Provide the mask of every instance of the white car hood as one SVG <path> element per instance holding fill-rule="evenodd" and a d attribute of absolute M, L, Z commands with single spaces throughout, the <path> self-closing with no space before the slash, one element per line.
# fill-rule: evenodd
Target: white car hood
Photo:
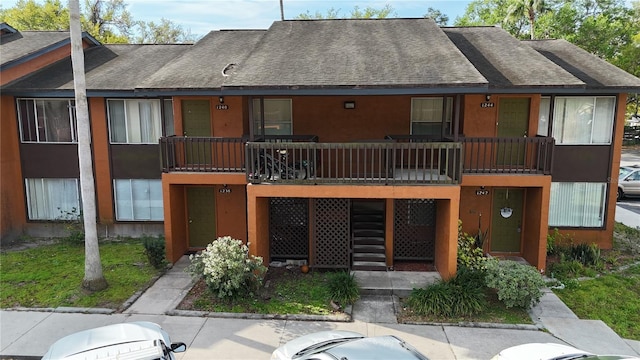
<path fill-rule="evenodd" d="M 570 346 L 552 343 L 531 343 L 512 347 L 504 350 L 503 350 L 492 359 L 495 360 L 549 360 L 564 356 L 573 354 L 577 356 L 582 355 L 592 355 L 592 354 L 575 348 Z"/>
<path fill-rule="evenodd" d="M 67 336 L 55 342 L 49 349 L 42 359 L 44 360 L 53 359 L 60 359 L 89 350 L 124 343 L 142 342 L 152 340 L 160 340 L 164 341 L 166 346 L 170 346 L 167 334 L 155 324 L 150 322 L 132 322 L 130 323 L 120 323 L 78 332 Z"/>

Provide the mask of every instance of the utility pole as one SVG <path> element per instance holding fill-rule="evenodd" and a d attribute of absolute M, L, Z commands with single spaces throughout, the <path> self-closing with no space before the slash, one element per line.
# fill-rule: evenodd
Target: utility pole
<path fill-rule="evenodd" d="M 284 13 L 283 0 L 280 0 L 280 6 L 281 20 L 284 21 Z"/>

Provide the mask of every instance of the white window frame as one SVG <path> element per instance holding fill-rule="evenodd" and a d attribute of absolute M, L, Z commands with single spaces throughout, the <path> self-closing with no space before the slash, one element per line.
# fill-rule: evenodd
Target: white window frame
<path fill-rule="evenodd" d="M 414 124 L 423 123 L 435 124 L 436 123 L 441 124 L 448 124 L 448 131 L 446 128 L 444 134 L 448 136 L 451 132 L 451 126 L 453 115 L 453 97 L 411 97 L 410 134 L 413 135 L 435 135 L 440 136 L 442 132 L 438 134 L 414 134 Z M 429 110 L 435 113 L 434 117 L 422 120 L 415 111 L 415 106 L 417 102 L 428 101 L 437 101 L 440 100 L 440 105 L 437 109 L 435 108 Z M 442 113 L 443 106 L 446 102 L 445 114 Z M 444 115 L 445 119 L 444 123 L 442 118 Z"/>
<path fill-rule="evenodd" d="M 150 222 L 164 221 L 164 214 L 162 192 L 162 184 L 161 179 L 113 179 L 114 202 L 116 218 L 117 221 L 152 221 Z M 144 194 L 134 193 L 135 188 L 146 183 L 146 187 L 144 190 L 149 196 L 140 196 Z M 156 186 L 155 192 L 161 197 L 158 199 L 152 199 L 151 195 L 153 191 L 152 186 Z M 127 187 L 126 194 L 119 193 L 118 188 Z"/>
<path fill-rule="evenodd" d="M 610 145 L 613 137 L 613 127 L 615 122 L 616 102 L 617 100 L 615 96 L 556 96 L 554 102 L 552 135 L 556 141 L 556 145 Z M 591 100 L 591 102 L 585 102 L 581 107 L 583 114 L 581 119 L 574 118 L 581 115 L 575 112 L 567 113 L 566 100 Z M 607 132 L 605 133 L 606 141 L 600 141 L 594 140 L 594 135 L 601 134 L 601 130 L 594 125 L 604 119 L 597 119 L 598 114 L 607 118 L 603 121 L 607 121 L 606 128 Z M 574 135 L 582 130 L 575 128 L 579 125 L 591 126 L 587 130 L 589 137 L 588 141 L 581 139 L 576 140 L 570 139 L 565 140 L 565 138 L 572 134 Z M 604 111 L 597 106 L 599 100 L 613 100 L 609 115 L 601 112 Z M 567 124 L 567 118 L 572 116 L 572 123 Z"/>
<path fill-rule="evenodd" d="M 25 186 L 27 202 L 28 220 L 75 220 L 79 218 L 81 210 L 79 179 L 75 178 L 25 178 Z M 56 185 L 61 185 L 63 188 L 56 188 Z M 74 189 L 74 194 L 71 193 L 70 189 Z"/>
<path fill-rule="evenodd" d="M 109 139 L 111 144 L 159 144 L 159 139 L 162 135 L 163 118 L 161 109 L 164 104 L 160 99 L 107 99 L 107 115 L 109 123 Z M 116 119 L 112 119 L 111 103 L 122 102 L 124 111 L 124 119 L 118 119 L 118 122 L 123 122 L 125 131 L 124 140 L 114 139 L 114 132 Z M 139 114 L 141 104 L 151 104 L 152 125 L 150 129 L 151 133 L 146 141 L 142 139 L 143 126 Z M 138 114 L 131 114 L 133 110 L 138 110 Z M 140 136 L 140 140 L 133 139 Z M 137 132 L 131 131 L 137 128 Z"/>
<path fill-rule="evenodd" d="M 293 135 L 294 132 L 293 127 L 293 118 L 292 99 L 288 98 L 281 98 L 265 99 L 255 98 L 253 101 L 253 118 L 256 135 Z M 266 112 L 264 112 L 264 121 L 265 129 L 261 129 L 262 123 L 261 118 L 263 114 L 261 107 L 261 102 L 263 103 L 265 108 L 267 108 L 267 103 L 272 102 L 288 102 L 288 114 L 282 114 L 286 117 L 283 119 L 274 119 L 275 114 L 272 116 Z M 290 130 L 288 134 L 272 132 L 268 131 L 267 124 L 272 125 L 278 125 L 283 124 L 288 126 Z"/>
<path fill-rule="evenodd" d="M 549 129 L 551 109 L 550 110 L 551 104 L 551 97 L 546 96 L 542 96 L 540 101 L 539 114 L 537 134 L 538 136 L 549 137 Z"/>
<path fill-rule="evenodd" d="M 38 143 L 61 144 L 77 143 L 77 122 L 75 114 L 75 100 L 71 99 L 57 98 L 18 98 L 16 101 L 18 120 L 20 135 L 20 139 L 22 143 Z M 48 127 L 47 124 L 46 113 L 40 114 L 39 106 L 38 102 L 48 102 L 50 101 L 68 102 L 67 103 L 69 118 L 70 141 L 55 141 L 47 140 L 47 131 Z M 35 140 L 25 140 L 25 132 L 23 121 L 23 117 L 28 115 L 21 113 L 22 106 L 19 104 L 23 101 L 33 101 L 33 112 L 34 118 L 26 122 L 35 128 Z M 44 133 L 45 139 L 41 139 L 42 136 L 38 128 L 44 128 Z M 43 123 L 39 125 L 38 121 L 39 115 L 41 115 Z"/>
<path fill-rule="evenodd" d="M 606 202 L 607 196 L 607 183 L 596 183 L 576 182 L 572 183 L 560 182 L 552 182 L 551 186 L 548 227 L 596 228 L 600 228 L 604 227 Z"/>

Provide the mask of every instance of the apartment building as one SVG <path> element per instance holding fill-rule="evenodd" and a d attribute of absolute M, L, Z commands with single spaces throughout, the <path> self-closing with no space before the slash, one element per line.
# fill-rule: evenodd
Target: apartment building
<path fill-rule="evenodd" d="M 640 91 L 639 79 L 563 40 L 519 41 L 498 27 L 439 27 L 430 19 L 379 19 L 375 20 L 291 20 L 274 22 L 270 29 L 213 31 L 193 45 L 103 45 L 86 35 L 85 56 L 99 225 L 103 235 L 164 234 L 171 262 L 225 234 L 248 242 L 252 253 L 271 260 L 306 260 L 312 267 L 387 270 L 405 262 L 429 264 L 445 278 L 456 272 L 458 222 L 469 235 L 484 234 L 483 250 L 495 256 L 521 257 L 544 272 L 547 234 L 556 228 L 582 242 L 611 248 L 626 94 Z M 59 219 L 80 208 L 71 64 L 66 33 L 18 32 L 4 24 L 2 39 L 2 237 L 53 232 Z M 67 44 L 53 48 L 40 37 Z"/>

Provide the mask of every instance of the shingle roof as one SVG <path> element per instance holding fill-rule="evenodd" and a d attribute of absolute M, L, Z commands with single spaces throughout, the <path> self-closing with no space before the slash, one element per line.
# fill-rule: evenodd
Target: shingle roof
<path fill-rule="evenodd" d="M 236 74 L 226 84 L 231 87 L 282 87 L 287 88 L 326 87 L 435 87 L 486 86 L 486 80 L 471 64 L 444 34 L 432 19 L 377 19 L 373 20 L 312 20 L 278 21 L 273 24 L 244 63 L 239 66 Z"/>
<path fill-rule="evenodd" d="M 86 85 L 87 91 L 96 90 L 133 90 L 142 82 L 184 51 L 189 45 L 140 45 L 120 44 L 118 45 L 106 45 L 99 47 L 87 49 L 85 53 Z M 70 56 L 25 78 L 7 87 L 10 91 L 39 90 L 73 90 L 72 66 Z"/>
<path fill-rule="evenodd" d="M 69 32 L 57 31 L 22 31 L 13 33 L 5 34 L 0 37 L 0 63 L 3 69 L 11 65 L 11 63 L 31 55 L 39 53 L 43 50 L 61 43 L 68 43 L 69 39 Z"/>
<path fill-rule="evenodd" d="M 439 28 L 432 19 L 343 19 L 339 20 L 297 20 L 277 21 L 267 30 L 213 31 L 194 45 L 100 45 L 85 50 L 88 91 L 108 91 L 159 90 L 164 92 L 226 90 L 249 94 L 263 89 L 294 92 L 300 89 L 333 89 L 351 91 L 363 89 L 380 89 L 385 92 L 406 91 L 444 91 L 448 88 L 453 91 L 478 92 L 492 89 L 521 92 L 536 89 L 551 91 L 611 90 L 624 92 L 640 90 L 640 79 L 563 40 L 519 41 L 498 27 L 461 27 Z M 69 57 L 2 88 L 16 92 L 73 90 L 71 59 Z M 68 32 L 24 32 L 2 35 L 2 65 L 68 40 Z"/>
<path fill-rule="evenodd" d="M 640 90 L 640 79 L 609 63 L 565 40 L 542 40 L 522 41 L 537 51 L 551 61 L 555 63 L 586 83 L 588 87 L 593 89 L 616 88 L 628 90 Z"/>
<path fill-rule="evenodd" d="M 227 77 L 222 75 L 225 68 L 229 71 L 232 66 L 242 66 L 248 54 L 264 34 L 266 30 L 234 30 L 232 31 L 213 31 L 199 41 L 183 53 L 140 84 L 139 88 L 147 89 L 162 88 L 187 89 L 205 89 L 220 88 Z"/>
<path fill-rule="evenodd" d="M 491 88 L 546 87 L 552 86 L 573 87 L 584 87 L 584 83 L 566 71 L 515 38 L 503 29 L 496 27 L 460 27 L 456 28 L 442 28 L 447 35 L 483 75 L 489 82 Z"/>

